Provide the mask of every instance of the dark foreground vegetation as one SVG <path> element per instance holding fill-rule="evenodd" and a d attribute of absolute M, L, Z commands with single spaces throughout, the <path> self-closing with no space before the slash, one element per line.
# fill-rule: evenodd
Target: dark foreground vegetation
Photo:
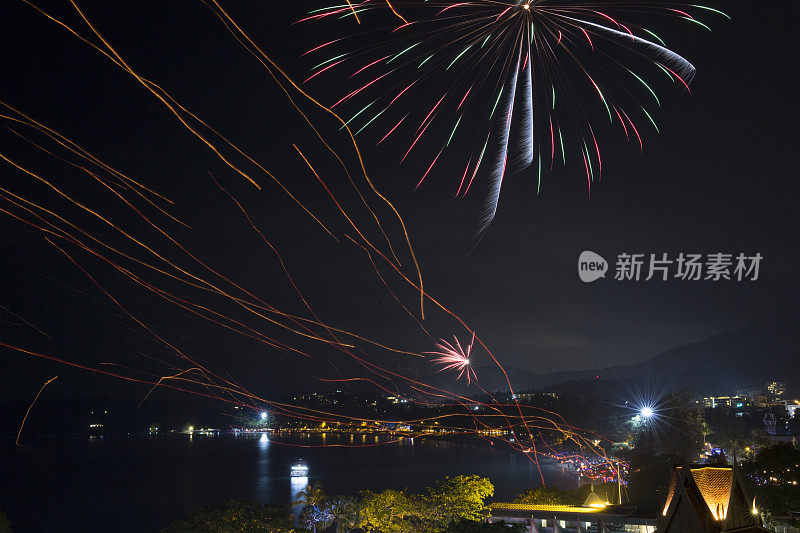
<path fill-rule="evenodd" d="M 755 498 L 758 507 L 767 514 L 767 518 L 776 519 L 800 528 L 800 520 L 794 517 L 800 516 L 800 450 L 787 443 L 783 443 L 761 449 L 756 455 L 742 463 L 742 470 L 750 487 L 750 495 Z"/>
<path fill-rule="evenodd" d="M 233 500 L 222 506 L 198 509 L 192 516 L 176 521 L 163 531 L 169 533 L 211 531 L 263 531 L 282 533 L 335 531 L 341 533 L 358 531 L 388 533 L 426 533 L 515 532 L 522 529 L 509 528 L 505 525 L 483 523 L 486 513 L 485 499 L 494 495 L 494 487 L 488 479 L 477 476 L 459 476 L 446 478 L 428 487 L 422 494 L 413 494 L 406 491 L 388 490 L 377 493 L 365 490 L 354 496 L 328 497 L 319 484 L 310 485 L 300 493 L 297 504 L 302 506 L 302 511 L 296 522 L 288 508 L 261 504 L 240 500 Z"/>
<path fill-rule="evenodd" d="M 0 533 L 11 533 L 12 529 L 11 528 L 11 522 L 7 516 L 4 512 L 0 511 Z"/>

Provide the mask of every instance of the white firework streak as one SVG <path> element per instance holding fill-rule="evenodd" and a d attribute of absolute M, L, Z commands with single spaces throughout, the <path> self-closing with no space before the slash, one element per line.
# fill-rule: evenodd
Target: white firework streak
<path fill-rule="evenodd" d="M 505 89 L 509 93 L 504 106 L 505 120 L 500 123 L 499 146 L 489 171 L 491 187 L 484 216 L 479 233 L 483 232 L 495 218 L 497 211 L 503 182 L 507 171 L 518 171 L 529 167 L 534 161 L 534 141 L 533 110 L 532 51 L 528 42 L 527 47 L 527 57 L 522 55 L 523 48 L 520 49 L 517 65 Z M 688 88 L 695 75 L 696 69 L 690 62 L 678 54 L 667 48 L 640 37 L 589 21 L 562 15 L 563 19 L 603 32 L 612 37 L 631 40 L 631 42 L 644 48 L 646 54 L 654 60 L 660 59 L 675 69 L 666 68 Z M 514 109 L 518 95 L 517 90 L 518 81 L 522 82 L 522 122 L 520 136 L 516 141 L 519 158 L 511 163 L 509 157 Z M 526 61 L 521 67 L 524 56 Z M 520 69 L 522 76 L 520 81 Z"/>
<path fill-rule="evenodd" d="M 509 143 L 513 113 L 517 89 L 517 83 L 521 53 L 521 49 L 513 73 L 512 78 L 507 82 L 508 97 L 503 111 L 505 119 L 501 122 L 503 128 L 500 134 L 499 145 L 495 158 L 490 167 L 490 174 L 491 188 L 482 226 L 480 232 L 483 232 L 494 219 L 496 215 L 503 181 L 506 173 L 509 153 Z"/>

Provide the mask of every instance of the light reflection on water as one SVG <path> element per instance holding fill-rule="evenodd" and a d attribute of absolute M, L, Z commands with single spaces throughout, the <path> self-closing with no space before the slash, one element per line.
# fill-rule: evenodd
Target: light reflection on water
<path fill-rule="evenodd" d="M 309 483 L 309 477 L 298 477 L 290 477 L 290 502 L 297 502 L 299 493 L 307 487 Z M 302 505 L 291 505 L 291 512 L 298 517 L 302 509 Z"/>
<path fill-rule="evenodd" d="M 255 496 L 258 501 L 265 502 L 269 499 L 272 481 L 270 480 L 271 464 L 269 450 L 269 439 L 267 433 L 262 433 L 258 440 L 258 456 L 256 462 L 256 468 L 257 476 L 255 484 Z"/>
<path fill-rule="evenodd" d="M 122 522 L 131 530 L 155 530 L 203 505 L 219 505 L 232 498 L 244 498 L 281 505 L 291 504 L 308 483 L 320 482 L 329 495 L 354 494 L 362 490 L 406 489 L 416 493 L 445 476 L 475 474 L 488 477 L 495 486 L 495 499 L 510 499 L 523 490 L 540 485 L 538 469 L 531 461 L 501 445 L 489 447 L 410 438 L 377 447 L 373 444 L 395 440 L 388 436 L 329 432 L 326 436 L 304 433 L 275 432 L 271 434 L 162 436 L 147 439 L 105 440 L 94 442 L 44 442 L 0 455 L 0 471 L 9 470 L 11 476 L 0 476 L 0 494 L 3 498 L 3 510 L 16 519 L 21 530 L 117 530 Z M 551 463 L 541 463 L 547 484 L 567 489 L 577 487 L 577 477 Z M 291 478 L 290 467 L 302 458 L 310 468 L 308 478 Z"/>

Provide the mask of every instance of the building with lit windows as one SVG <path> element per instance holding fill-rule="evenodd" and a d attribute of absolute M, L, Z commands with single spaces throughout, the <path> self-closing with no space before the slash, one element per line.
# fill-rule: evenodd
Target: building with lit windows
<path fill-rule="evenodd" d="M 654 510 L 642 509 L 630 505 L 612 504 L 604 501 L 593 491 L 582 506 L 560 505 L 538 505 L 503 503 L 490 504 L 490 522 L 523 523 L 529 526 L 530 533 L 606 533 L 619 532 L 642 533 L 772 533 L 763 526 L 761 515 L 747 494 L 737 467 L 733 466 L 710 466 L 704 465 L 690 466 L 685 464 L 673 468 L 667 499 L 662 509 Z"/>
<path fill-rule="evenodd" d="M 703 398 L 703 403 L 706 408 L 711 408 L 711 409 L 719 407 L 734 408 L 741 408 L 750 405 L 750 400 L 744 396 L 737 395 L 733 396 L 727 396 L 707 397 Z"/>
<path fill-rule="evenodd" d="M 781 382 L 774 381 L 772 382 L 768 382 L 765 386 L 766 391 L 771 395 L 776 396 L 782 396 L 786 391 L 786 382 Z"/>
<path fill-rule="evenodd" d="M 618 532 L 639 533 L 655 533 L 658 517 L 653 510 L 641 510 L 634 506 L 610 504 L 592 490 L 583 505 L 578 506 L 568 505 L 549 505 L 498 503 L 489 504 L 491 515 L 488 522 L 523 523 L 529 526 L 530 533 L 587 533 L 591 532 L 604 533 Z"/>

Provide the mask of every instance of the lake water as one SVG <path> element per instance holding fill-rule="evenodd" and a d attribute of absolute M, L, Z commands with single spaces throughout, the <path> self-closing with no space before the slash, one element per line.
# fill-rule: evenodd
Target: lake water
<path fill-rule="evenodd" d="M 364 489 L 379 490 L 390 488 L 417 491 L 446 475 L 477 474 L 490 478 L 496 487 L 495 500 L 511 498 L 520 492 L 540 484 L 538 468 L 524 457 L 505 448 L 485 447 L 420 440 L 372 446 L 381 442 L 376 436 L 257 436 L 202 436 L 195 434 L 111 441 L 69 442 L 48 442 L 21 447 L 3 446 L 0 458 L 0 507 L 12 520 L 15 532 L 34 531 L 155 531 L 199 506 L 219 504 L 230 498 L 243 498 L 288 505 L 308 481 L 320 481 L 329 495 L 352 494 Z M 576 477 L 548 462 L 541 465 L 547 484 L 563 488 L 577 487 Z M 289 477 L 289 468 L 300 458 L 310 466 L 310 479 Z M 330 446 L 338 444 L 367 445 L 357 448 Z"/>

